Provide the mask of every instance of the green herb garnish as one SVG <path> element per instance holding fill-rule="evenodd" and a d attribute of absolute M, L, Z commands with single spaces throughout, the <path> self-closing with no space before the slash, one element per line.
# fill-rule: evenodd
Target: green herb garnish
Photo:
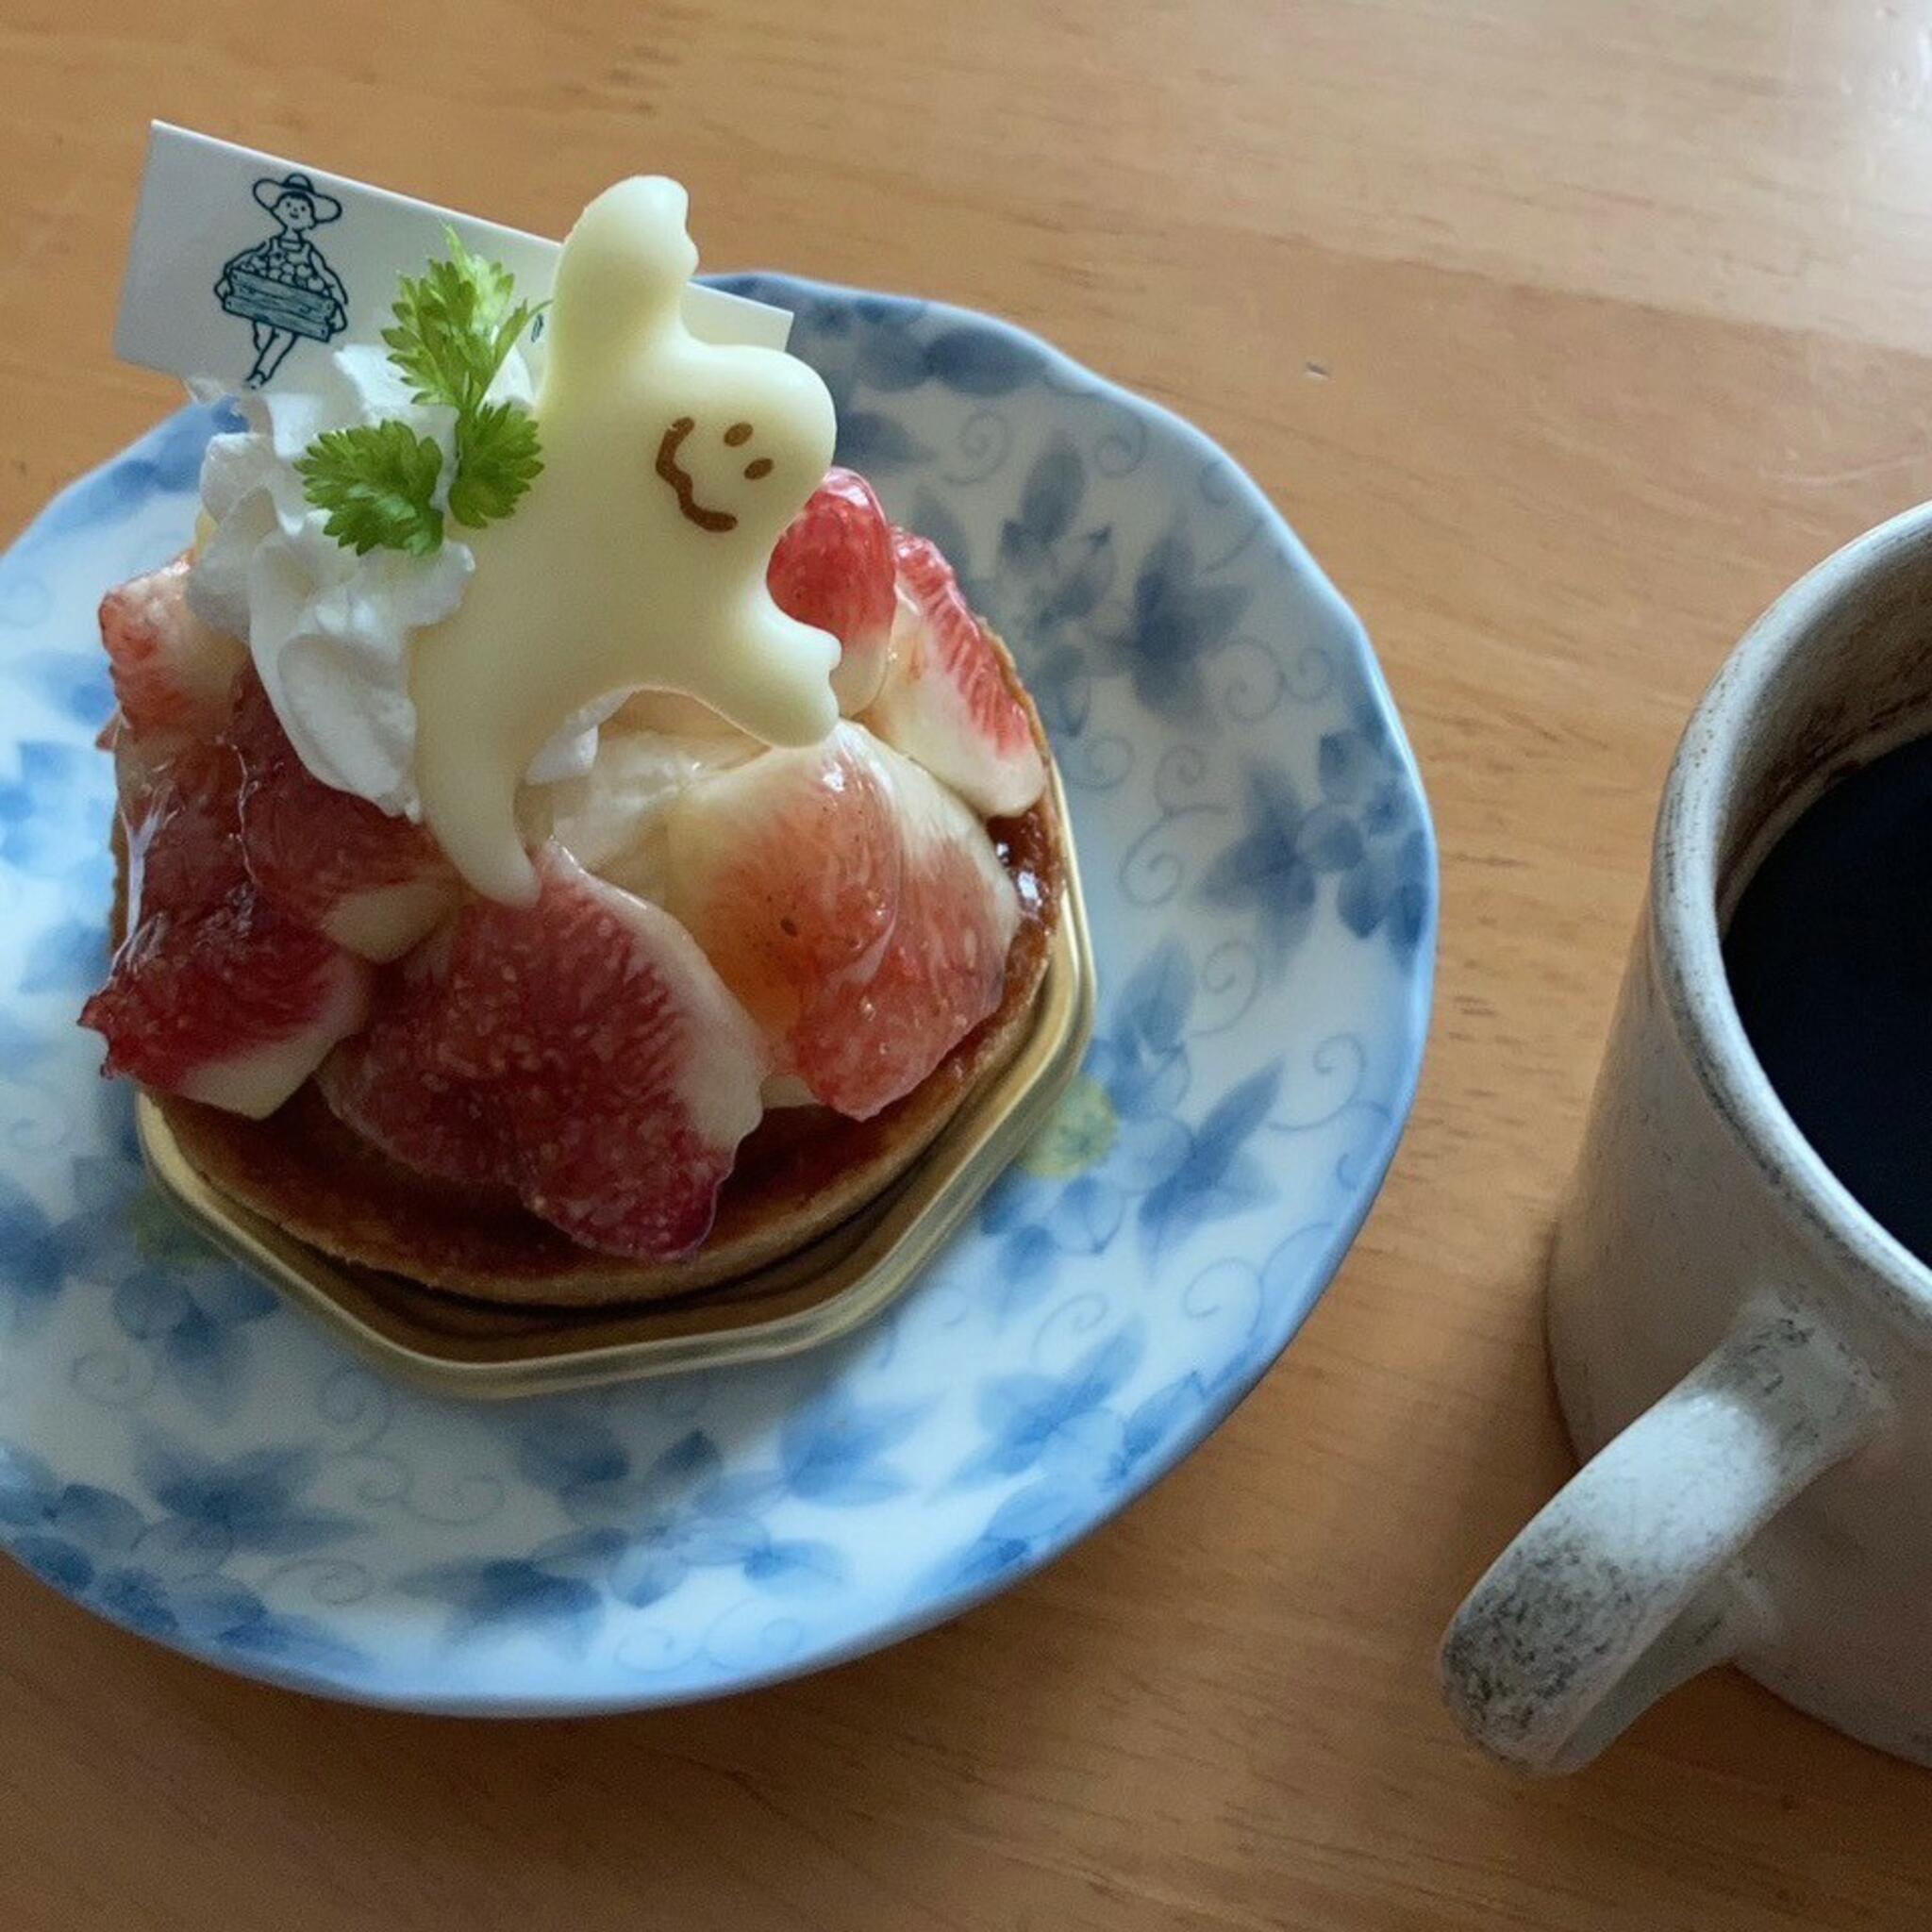
<path fill-rule="evenodd" d="M 414 384 L 417 401 L 445 404 L 465 414 L 477 408 L 513 344 L 544 305 L 514 304 L 514 276 L 503 266 L 469 253 L 453 229 L 445 228 L 449 258 L 431 262 L 424 276 L 401 278 L 392 326 L 382 331 L 391 362 Z"/>
<path fill-rule="evenodd" d="M 525 409 L 511 402 L 486 403 L 485 396 L 510 350 L 544 305 L 516 302 L 514 277 L 505 267 L 468 252 L 454 231 L 445 229 L 450 256 L 431 262 L 423 276 L 402 276 L 391 326 L 382 332 L 391 361 L 410 383 L 415 399 L 456 410 L 455 466 L 447 495 L 449 516 L 473 529 L 508 516 L 542 466 L 537 425 Z M 442 542 L 445 519 L 433 501 L 443 463 L 441 447 L 394 419 L 376 425 L 325 433 L 310 443 L 296 465 L 308 503 L 328 512 L 325 532 L 359 555 L 380 546 L 425 557 Z"/>
<path fill-rule="evenodd" d="M 406 423 L 394 420 L 326 432 L 314 439 L 296 464 L 309 503 L 328 512 L 325 533 L 360 556 L 381 546 L 421 557 L 436 552 L 443 538 L 443 516 L 432 500 L 442 459 L 438 443 L 416 435 Z"/>
<path fill-rule="evenodd" d="M 509 515 L 515 504 L 542 467 L 537 425 L 533 418 L 518 405 L 506 401 L 480 407 L 458 416 L 456 441 L 457 467 L 448 500 L 450 512 L 459 524 L 475 527 Z"/>

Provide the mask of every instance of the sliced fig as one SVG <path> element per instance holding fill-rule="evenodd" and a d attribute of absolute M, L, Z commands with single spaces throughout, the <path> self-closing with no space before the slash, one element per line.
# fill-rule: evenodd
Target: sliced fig
<path fill-rule="evenodd" d="M 735 770 L 693 783 L 667 816 L 666 904 L 691 931 L 724 980 L 777 1045 L 780 1071 L 795 1074 L 820 1101 L 857 1119 L 869 1117 L 910 1091 L 999 1003 L 1019 911 L 1017 896 L 980 822 L 950 792 L 858 725 L 844 722 L 819 747 L 768 752 Z"/>
<path fill-rule="evenodd" d="M 372 1024 L 343 1044 L 323 1068 L 322 1090 L 339 1116 L 397 1159 L 430 1174 L 510 1186 L 528 1208 L 585 1245 L 647 1261 L 675 1258 L 704 1241 L 741 1140 L 758 1123 L 769 1058 L 757 1030 L 689 935 L 665 910 L 594 877 L 553 841 L 535 856 L 541 893 L 529 908 L 468 898 L 451 924 L 388 975 Z"/>
<path fill-rule="evenodd" d="M 186 593 L 191 560 L 185 556 L 110 591 L 100 606 L 99 619 L 114 690 L 129 733 L 145 740 L 162 733 L 208 740 L 219 731 L 227 714 L 230 690 L 247 654 L 242 644 L 200 621 L 188 607 Z"/>
<path fill-rule="evenodd" d="M 770 560 L 767 585 L 774 601 L 791 617 L 828 632 L 839 641 L 842 653 L 831 679 L 842 713 L 851 717 L 873 702 L 884 675 L 897 604 L 891 525 L 868 480 L 851 470 L 834 466 L 781 537 Z"/>
<path fill-rule="evenodd" d="M 242 762 L 240 809 L 243 858 L 258 886 L 276 906 L 360 957 L 379 962 L 397 958 L 423 939 L 453 908 L 458 890 L 454 872 L 425 829 L 316 779 L 304 765 L 276 717 L 262 683 L 251 668 L 238 683 L 227 735 Z"/>
<path fill-rule="evenodd" d="M 1025 708 L 1009 686 L 996 645 L 967 603 L 951 565 L 932 542 L 908 531 L 895 530 L 893 540 L 901 608 L 885 683 L 862 719 L 877 735 L 949 786 L 985 817 L 1010 816 L 1024 810 L 1039 799 L 1045 783 L 1045 767 Z"/>
<path fill-rule="evenodd" d="M 305 1081 L 336 1042 L 359 1025 L 367 1013 L 371 975 L 366 965 L 261 896 L 242 858 L 239 807 L 242 770 L 233 749 L 220 742 L 190 746 L 163 765 L 146 768 L 134 811 L 127 817 L 128 914 L 126 938 L 114 958 L 107 985 L 85 1005 L 80 1020 L 108 1041 L 105 1072 L 252 1117 L 266 1117 Z"/>

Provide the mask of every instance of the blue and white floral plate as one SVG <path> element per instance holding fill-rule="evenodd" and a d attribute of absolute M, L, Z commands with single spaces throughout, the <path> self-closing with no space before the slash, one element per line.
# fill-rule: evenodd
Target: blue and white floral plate
<path fill-rule="evenodd" d="M 1048 724 L 1072 799 L 1102 981 L 1098 1037 L 1061 1116 L 915 1289 L 856 1338 L 788 1362 L 498 1407 L 436 1400 L 387 1383 L 189 1233 L 148 1191 L 132 1143 L 129 1092 L 97 1079 L 98 1043 L 73 1017 L 103 969 L 111 774 L 91 741 L 111 705 L 92 613 L 102 590 L 182 546 L 209 415 L 188 409 L 55 501 L 0 564 L 0 1542 L 28 1569 L 104 1616 L 218 1664 L 324 1693 L 436 1710 L 537 1713 L 641 1707 L 736 1690 L 858 1655 L 940 1621 L 1036 1569 L 1155 1481 L 1224 1417 L 1292 1337 L 1349 1247 L 1392 1155 L 1416 1087 L 1428 1013 L 1437 905 L 1433 841 L 1418 774 L 1361 626 L 1234 462 L 1190 427 L 995 320 L 781 278 L 730 284 L 797 311 L 794 347 L 823 371 L 841 407 L 841 457 L 873 475 L 892 512 L 938 539 L 1014 648 Z"/>

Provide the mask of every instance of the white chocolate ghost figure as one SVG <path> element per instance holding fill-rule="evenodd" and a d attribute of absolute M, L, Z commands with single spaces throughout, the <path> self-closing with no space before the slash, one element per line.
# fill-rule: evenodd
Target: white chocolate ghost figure
<path fill-rule="evenodd" d="M 645 686 L 688 694 L 773 745 L 805 745 L 823 738 L 839 719 L 829 675 L 840 653 L 836 640 L 780 612 L 765 588 L 771 550 L 828 468 L 836 436 L 834 407 L 822 379 L 807 364 L 777 349 L 704 343 L 685 329 L 680 302 L 698 258 L 686 230 L 687 192 L 665 177 L 632 177 L 591 202 L 565 241 L 547 322 L 547 363 L 536 401 L 543 469 L 508 518 L 471 535 L 476 575 L 456 613 L 414 639 L 411 685 L 417 713 L 416 778 L 426 823 L 458 871 L 479 892 L 508 903 L 530 904 L 538 884 L 516 827 L 514 791 L 535 754 L 567 718 L 610 694 Z"/>

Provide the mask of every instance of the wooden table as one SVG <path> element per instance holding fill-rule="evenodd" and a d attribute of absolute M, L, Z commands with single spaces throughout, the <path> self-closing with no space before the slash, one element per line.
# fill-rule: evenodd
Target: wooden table
<path fill-rule="evenodd" d="M 1274 0 L 684 4 L 199 6 L 0 0 L 0 531 L 170 406 L 166 384 L 113 363 L 108 342 L 146 119 L 155 113 L 551 232 L 618 174 L 659 166 L 692 186 L 709 258 L 915 290 L 1006 312 L 1206 425 L 1272 492 L 1368 621 L 1427 772 L 1445 858 L 1441 988 L 1431 1059 L 1411 1133 L 1368 1231 L 1295 1348 L 1225 1428 L 1156 1492 L 1043 1576 L 939 1633 L 810 1681 L 710 1707 L 585 1724 L 483 1726 L 296 1701 L 146 1648 L 7 1569 L 0 1576 L 0 1925 L 29 1928 L 1665 1928 L 1924 1926 L 1932 1911 L 1932 1779 L 1842 1740 L 1728 1674 L 1690 1688 L 1587 1775 L 1529 1788 L 1476 1760 L 1436 1704 L 1432 1641 L 1473 1574 L 1568 1470 L 1541 1349 L 1539 1272 L 1639 897 L 1656 791 L 1687 708 L 1750 616 L 1825 550 L 1932 488 L 1932 8 L 1927 0 Z"/>

